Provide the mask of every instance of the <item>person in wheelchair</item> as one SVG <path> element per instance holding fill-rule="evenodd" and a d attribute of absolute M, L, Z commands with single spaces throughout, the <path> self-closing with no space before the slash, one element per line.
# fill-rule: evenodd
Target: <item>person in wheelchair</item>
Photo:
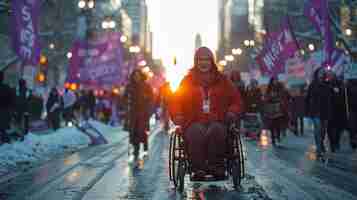
<path fill-rule="evenodd" d="M 227 131 L 228 129 L 227 122 L 231 122 L 237 117 L 241 110 L 241 95 L 228 78 L 218 71 L 212 51 L 206 47 L 201 47 L 196 52 L 194 58 L 194 66 L 184 78 L 181 82 L 179 87 L 170 102 L 170 112 L 173 122 L 177 125 L 181 126 L 184 134 L 185 148 L 187 151 L 192 168 L 192 180 L 199 180 L 204 179 L 207 175 L 211 175 L 218 179 L 224 179 L 226 176 L 226 172 L 224 159 L 226 158 L 227 148 Z"/>

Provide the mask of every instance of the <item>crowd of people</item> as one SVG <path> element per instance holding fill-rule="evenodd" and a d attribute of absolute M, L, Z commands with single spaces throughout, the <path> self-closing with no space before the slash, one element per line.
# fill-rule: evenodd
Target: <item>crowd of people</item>
<path fill-rule="evenodd" d="M 326 151 L 325 138 L 327 134 L 331 153 L 340 150 L 341 136 L 345 130 L 350 134 L 350 147 L 355 150 L 357 146 L 357 80 L 344 80 L 343 77 L 339 77 L 330 69 L 322 67 L 317 70 L 311 83 L 292 87 L 282 82 L 275 76 L 271 77 L 267 87 L 258 84 L 257 80 L 251 80 L 247 88 L 241 77 L 239 71 L 231 72 L 227 77 L 218 72 L 212 52 L 207 48 L 203 47 L 196 50 L 194 65 L 185 77 L 171 100 L 170 112 L 172 121 L 183 129 L 185 145 L 192 168 L 193 173 L 191 177 L 199 180 L 207 176 L 211 176 L 221 178 L 225 176 L 223 160 L 225 151 L 225 139 L 227 132 L 227 120 L 239 118 L 244 122 L 249 114 L 257 113 L 257 120 L 261 119 L 262 129 L 269 130 L 273 147 L 276 147 L 287 134 L 289 130 L 297 136 L 304 136 L 304 119 L 310 119 L 313 123 L 317 158 L 323 160 Z M 262 131 L 258 131 L 258 136 Z"/>
<path fill-rule="evenodd" d="M 50 129 L 57 130 L 62 127 L 69 126 L 81 121 L 92 119 L 97 120 L 109 125 L 117 125 L 122 124 L 126 126 L 126 129 L 132 131 L 138 125 L 135 123 L 142 123 L 144 120 L 146 124 L 140 127 L 148 127 L 148 116 L 155 112 L 154 105 L 154 97 L 152 93 L 152 88 L 148 85 L 144 79 L 145 75 L 139 70 L 133 74 L 130 82 L 124 91 L 98 90 L 91 90 L 87 89 L 79 90 L 71 90 L 68 88 L 61 90 L 52 87 L 48 93 L 34 94 L 31 89 L 28 89 L 25 79 L 19 79 L 17 88 L 13 88 L 4 82 L 4 74 L 0 71 L 0 143 L 8 143 L 18 139 L 23 140 L 26 135 L 31 129 L 33 122 L 42 121 Z M 145 119 L 133 119 L 137 116 L 143 116 Z M 143 93 L 147 93 L 148 98 L 144 98 Z M 137 74 L 141 78 L 134 78 Z M 143 86 L 147 88 L 141 90 Z M 141 109 L 147 109 L 145 112 Z M 143 113 L 146 113 L 145 118 Z"/>
<path fill-rule="evenodd" d="M 150 129 L 149 119 L 154 114 L 163 121 L 165 131 L 169 129 L 170 119 L 176 124 L 183 127 L 188 145 L 188 151 L 192 157 L 193 166 L 199 177 L 203 174 L 204 160 L 212 161 L 217 176 L 222 175 L 222 161 L 219 156 L 224 152 L 219 147 L 225 146 L 223 138 L 226 133 L 225 121 L 235 118 L 241 118 L 244 123 L 249 113 L 256 113 L 259 117 L 255 120 L 261 121 L 262 128 L 270 130 L 271 140 L 274 147 L 278 145 L 289 129 L 297 136 L 304 135 L 304 118 L 309 118 L 313 122 L 317 156 L 321 159 L 326 151 L 324 144 L 325 137 L 328 136 L 331 151 L 336 153 L 340 148 L 340 139 L 344 130 L 348 131 L 350 135 L 350 144 L 353 149 L 357 149 L 357 80 L 344 81 L 330 70 L 322 68 L 316 70 L 312 82 L 308 85 L 303 85 L 293 88 L 289 88 L 276 77 L 271 78 L 266 88 L 258 84 L 258 80 L 251 80 L 248 86 L 242 80 L 239 72 L 234 72 L 227 76 L 219 72 L 214 60 L 213 53 L 207 48 L 198 48 L 195 57 L 194 66 L 182 81 L 178 90 L 174 94 L 168 82 L 156 90 L 151 87 L 144 72 L 138 69 L 132 73 L 124 90 L 119 92 L 100 90 L 79 90 L 73 91 L 67 88 L 62 91 L 52 87 L 47 97 L 35 94 L 27 88 L 25 80 L 20 79 L 17 87 L 13 89 L 4 83 L 4 74 L 0 71 L 0 143 L 11 142 L 10 130 L 16 126 L 15 137 L 22 139 L 29 132 L 30 124 L 33 120 L 41 119 L 46 112 L 45 118 L 49 128 L 56 130 L 77 121 L 92 119 L 98 120 L 111 125 L 121 124 L 129 133 L 130 142 L 134 148 L 133 155 L 137 161 L 141 144 L 144 151 L 148 151 L 148 137 Z M 218 148 L 211 148 L 207 149 L 207 145 Z"/>
<path fill-rule="evenodd" d="M 35 107 L 37 102 L 32 92 L 32 91 L 27 88 L 26 83 L 23 79 L 20 79 L 16 88 L 12 88 L 4 82 L 4 73 L 0 71 L 0 123 L 0 143 L 10 142 L 11 138 L 23 139 L 25 134 L 28 130 L 29 121 L 30 113 L 28 103 L 33 102 Z M 15 124 L 18 129 L 11 134 L 10 135 L 9 131 Z M 37 112 L 33 114 L 38 114 Z"/>
<path fill-rule="evenodd" d="M 286 87 L 284 83 L 279 81 L 276 77 L 272 77 L 266 88 L 259 87 L 256 80 L 251 80 L 249 87 L 242 87 L 242 81 L 236 77 L 232 77 L 232 82 L 241 82 L 237 86 L 243 98 L 245 113 L 259 113 L 262 117 L 262 127 L 266 129 L 270 130 L 272 143 L 274 147 L 280 142 L 283 135 L 289 130 L 298 136 L 304 134 L 304 118 L 311 119 L 314 127 L 314 134 L 318 157 L 321 158 L 326 151 L 324 144 L 326 134 L 327 135 L 331 152 L 339 151 L 341 136 L 345 130 L 350 134 L 350 145 L 352 149 L 357 149 L 357 143 L 356 115 L 357 107 L 357 80 L 345 80 L 341 77 L 337 77 L 335 73 L 331 70 L 323 68 L 319 68 L 315 73 L 312 82 L 308 85 L 301 85 L 290 88 Z"/>

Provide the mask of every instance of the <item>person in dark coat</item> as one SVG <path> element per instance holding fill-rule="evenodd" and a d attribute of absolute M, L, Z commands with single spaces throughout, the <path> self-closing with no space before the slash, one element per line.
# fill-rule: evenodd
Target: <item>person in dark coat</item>
<path fill-rule="evenodd" d="M 348 106 L 348 120 L 349 124 L 350 140 L 350 144 L 353 149 L 357 149 L 357 79 L 352 79 L 348 81 L 347 86 L 347 91 L 348 101 L 346 102 Z"/>
<path fill-rule="evenodd" d="M 146 77 L 144 73 L 137 69 L 132 72 L 129 83 L 126 87 L 125 97 L 127 104 L 127 127 L 128 125 L 130 143 L 134 146 L 134 159 L 137 161 L 139 155 L 140 147 L 140 143 L 144 144 L 144 151 L 148 151 L 148 131 L 150 115 L 153 102 L 153 91 L 150 85 L 146 83 Z"/>
<path fill-rule="evenodd" d="M 285 124 L 288 117 L 288 99 L 289 97 L 283 85 L 278 81 L 276 77 L 271 77 L 267 90 L 266 95 L 264 99 L 265 103 L 264 117 L 265 117 L 268 127 L 271 133 L 271 137 L 273 146 L 276 146 L 276 140 L 280 143 L 282 132 L 286 126 Z"/>
<path fill-rule="evenodd" d="M 305 106 L 305 95 L 304 86 L 300 86 L 297 90 L 295 95 L 293 95 L 291 104 L 292 120 L 293 129 L 295 135 L 304 135 L 304 126 Z"/>
<path fill-rule="evenodd" d="M 0 123 L 0 143 L 6 142 L 10 142 L 9 141 L 7 130 L 10 129 L 11 117 L 11 112 L 12 114 L 15 108 L 15 103 L 14 103 L 16 98 L 15 91 L 10 87 L 7 84 L 3 83 L 4 78 L 4 74 L 1 70 L 0 73 Z"/>
<path fill-rule="evenodd" d="M 93 90 L 90 90 L 87 97 L 88 104 L 87 107 L 88 105 L 89 116 L 93 119 L 95 119 L 95 111 L 96 101 L 96 97 Z"/>
<path fill-rule="evenodd" d="M 347 130 L 348 125 L 346 109 L 345 87 L 342 81 L 337 79 L 337 78 L 334 74 L 330 74 L 330 78 L 326 77 L 329 79 L 330 96 L 331 102 L 330 100 L 331 105 L 329 106 L 331 109 L 331 113 L 330 117 L 328 121 L 327 133 L 328 133 L 331 150 L 333 152 L 334 152 L 340 148 L 340 138 L 343 132 L 343 130 Z"/>
<path fill-rule="evenodd" d="M 331 115 L 331 108 L 328 106 L 331 105 L 330 90 L 326 77 L 325 69 L 319 67 L 314 73 L 313 81 L 309 86 L 305 100 L 306 110 L 306 115 L 312 120 L 314 127 L 314 132 L 316 147 L 316 152 L 319 159 L 322 159 L 324 154 L 326 150 L 325 151 L 324 141 L 327 130 L 328 121 Z"/>
<path fill-rule="evenodd" d="M 60 117 L 61 103 L 61 99 L 59 94 L 56 88 L 52 88 L 48 99 L 46 105 L 47 112 L 48 116 L 48 120 L 51 128 L 52 127 L 55 131 L 56 130 L 60 128 Z"/>
<path fill-rule="evenodd" d="M 254 113 L 258 113 L 261 112 L 262 106 L 262 93 L 259 87 L 258 86 L 258 82 L 255 80 L 251 80 L 251 83 L 249 87 L 247 88 L 246 93 L 246 98 L 245 96 L 246 104 L 246 112 Z"/>
<path fill-rule="evenodd" d="M 165 82 L 160 88 L 159 96 L 158 99 L 158 103 L 161 107 L 162 111 L 161 114 L 161 118 L 164 128 L 165 132 L 169 130 L 169 110 L 168 108 L 169 104 L 169 100 L 172 95 L 172 91 L 171 91 L 169 82 Z"/>
<path fill-rule="evenodd" d="M 234 85 L 238 90 L 241 96 L 241 108 L 243 109 L 245 109 L 241 111 L 244 112 L 245 112 L 246 104 L 246 87 L 244 82 L 241 77 L 241 72 L 239 70 L 235 70 L 230 73 L 230 79 Z"/>
<path fill-rule="evenodd" d="M 83 90 L 82 92 L 81 90 L 81 95 L 79 101 L 80 106 L 81 110 L 81 114 L 84 120 L 88 120 L 90 116 L 89 111 L 90 106 L 89 103 L 89 91 L 87 91 Z"/>
<path fill-rule="evenodd" d="M 24 135 L 28 133 L 29 125 L 29 105 L 30 91 L 27 87 L 26 85 L 26 81 L 24 79 L 20 79 L 19 82 L 18 87 L 16 90 L 16 120 L 18 124 Z"/>

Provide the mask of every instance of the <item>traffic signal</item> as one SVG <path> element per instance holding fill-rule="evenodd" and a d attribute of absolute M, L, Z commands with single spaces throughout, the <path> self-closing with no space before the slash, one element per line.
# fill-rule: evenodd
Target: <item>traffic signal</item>
<path fill-rule="evenodd" d="M 116 88 L 116 87 L 112 89 L 112 93 L 115 95 L 119 95 L 120 93 L 120 92 L 119 88 Z"/>
<path fill-rule="evenodd" d="M 39 83 L 44 83 L 46 81 L 46 77 L 44 73 L 42 72 L 40 72 L 38 73 L 36 78 Z"/>
<path fill-rule="evenodd" d="M 71 83 L 69 89 L 73 91 L 76 91 L 78 89 L 78 85 L 75 83 Z"/>
<path fill-rule="evenodd" d="M 40 61 L 39 62 L 41 66 L 46 66 L 48 64 L 48 60 L 46 56 L 45 55 L 41 55 L 40 57 Z"/>
<path fill-rule="evenodd" d="M 70 89 L 71 84 L 68 82 L 67 81 L 64 85 L 64 86 L 66 89 Z"/>

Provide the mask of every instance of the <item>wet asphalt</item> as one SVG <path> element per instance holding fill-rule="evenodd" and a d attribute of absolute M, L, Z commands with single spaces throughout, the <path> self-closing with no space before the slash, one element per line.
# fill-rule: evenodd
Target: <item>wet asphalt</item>
<path fill-rule="evenodd" d="M 357 199 L 357 154 L 345 145 L 341 152 L 333 154 L 326 154 L 326 161 L 317 161 L 314 151 L 313 138 L 311 131 L 307 130 L 305 136 L 295 136 L 289 133 L 278 147 L 273 148 L 265 135 L 257 141 L 248 139 L 244 141 L 244 149 L 246 157 L 246 168 L 247 174 L 239 191 L 234 190 L 231 181 L 221 182 L 217 184 L 208 184 L 200 185 L 191 183 L 186 176 L 185 183 L 185 190 L 182 194 L 176 191 L 169 179 L 168 159 L 169 137 L 165 132 L 155 129 L 150 136 L 148 157 L 142 159 L 139 167 L 135 168 L 128 162 L 128 138 L 126 137 L 118 143 L 87 148 L 69 155 L 65 155 L 32 169 L 22 173 L 10 180 L 0 184 L 0 199 L 29 200 L 107 200 L 136 199 L 140 200 L 207 199 L 227 200 L 234 199 L 260 199 L 264 200 L 273 199 L 322 199 L 326 200 Z"/>

